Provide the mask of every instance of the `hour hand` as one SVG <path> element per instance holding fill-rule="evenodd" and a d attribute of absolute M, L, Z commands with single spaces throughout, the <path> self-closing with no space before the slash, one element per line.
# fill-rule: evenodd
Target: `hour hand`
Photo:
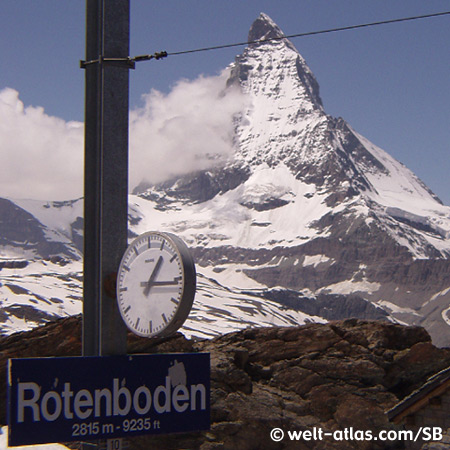
<path fill-rule="evenodd" d="M 160 270 L 163 261 L 163 257 L 161 256 L 160 256 L 156 263 L 154 268 L 148 280 L 145 284 L 145 288 L 143 292 L 146 297 L 147 297 L 150 291 L 150 289 L 154 282 L 154 280 L 158 274 Z"/>
<path fill-rule="evenodd" d="M 152 287 L 163 286 L 175 286 L 179 284 L 179 278 L 174 278 L 173 280 L 167 281 L 152 281 L 151 284 Z M 149 282 L 141 282 L 141 287 L 145 287 L 148 286 Z"/>

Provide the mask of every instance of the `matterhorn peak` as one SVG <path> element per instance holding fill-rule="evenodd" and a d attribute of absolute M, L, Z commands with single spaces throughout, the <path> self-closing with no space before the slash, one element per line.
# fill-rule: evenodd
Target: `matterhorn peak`
<path fill-rule="evenodd" d="M 259 17 L 254 21 L 250 29 L 248 37 L 248 42 L 253 43 L 256 41 L 263 41 L 273 39 L 280 39 L 284 38 L 284 34 L 281 30 L 276 24 L 269 16 L 262 12 Z"/>
<path fill-rule="evenodd" d="M 262 12 L 250 27 L 249 44 L 232 65 L 228 84 L 237 84 L 248 99 L 247 106 L 236 121 L 236 159 L 256 171 L 265 165 L 273 169 L 281 164 L 287 166 L 293 175 L 307 184 L 313 184 L 317 190 L 327 195 L 327 203 L 330 205 L 372 195 L 379 201 L 388 185 L 396 179 L 395 173 L 403 173 L 404 177 L 394 184 L 399 193 L 398 204 L 403 204 L 402 196 L 409 192 L 416 192 L 427 201 L 435 201 L 433 195 L 417 181 L 416 177 L 402 169 L 399 163 L 359 135 L 342 119 L 336 119 L 326 114 L 319 93 L 319 85 L 303 57 L 269 16 Z"/>
<path fill-rule="evenodd" d="M 240 142 L 239 157 L 254 165 L 258 165 L 263 161 L 272 166 L 287 159 L 298 159 L 297 148 L 304 146 L 297 144 L 302 130 L 312 129 L 320 122 L 325 120 L 325 114 L 319 92 L 319 86 L 312 72 L 299 52 L 269 16 L 262 12 L 251 26 L 249 33 L 249 44 L 244 50 L 242 54 L 237 56 L 232 66 L 228 85 L 239 85 L 241 89 L 249 98 L 249 108 L 243 112 L 237 132 Z M 277 141 L 281 145 L 274 145 Z"/>
<path fill-rule="evenodd" d="M 314 110 L 323 112 L 323 106 L 319 94 L 319 86 L 306 62 L 292 43 L 286 38 L 284 33 L 268 15 L 261 13 L 251 26 L 248 38 L 249 44 L 242 54 L 237 56 L 235 62 L 231 67 L 231 75 L 227 85 L 236 83 L 240 84 L 244 92 L 259 96 L 269 97 L 273 100 L 278 100 L 284 103 L 289 103 L 304 112 Z M 276 109 L 281 105 L 271 105 Z"/>

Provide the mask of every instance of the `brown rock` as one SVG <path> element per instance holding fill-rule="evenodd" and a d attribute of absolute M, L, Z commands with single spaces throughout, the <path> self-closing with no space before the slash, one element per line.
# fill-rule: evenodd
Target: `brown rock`
<path fill-rule="evenodd" d="M 196 351 L 209 352 L 211 356 L 211 429 L 207 432 L 158 436 L 145 436 L 132 438 L 129 449 L 198 449 L 202 450 L 311 449 L 374 449 L 395 448 L 397 442 L 390 443 L 391 447 L 357 440 L 334 440 L 330 438 L 319 440 L 300 439 L 291 441 L 286 437 L 280 442 L 273 442 L 270 437 L 271 428 L 278 427 L 285 431 L 313 431 L 315 427 L 326 432 L 350 430 L 370 430 L 374 433 L 391 427 L 383 413 L 424 381 L 427 377 L 450 364 L 450 350 L 434 348 L 426 331 L 417 327 L 406 327 L 390 323 L 348 320 L 326 324 L 308 324 L 300 327 L 247 329 L 205 341 L 189 341 L 180 334 L 164 339 L 142 339 L 130 335 L 128 341 L 129 353 L 152 353 Z M 5 371 L 7 359 L 11 357 L 77 355 L 81 352 L 80 337 L 81 333 L 80 318 L 73 317 L 55 322 L 28 332 L 0 338 L 1 380 L 0 402 L 2 406 L 0 420 L 5 424 Z"/>

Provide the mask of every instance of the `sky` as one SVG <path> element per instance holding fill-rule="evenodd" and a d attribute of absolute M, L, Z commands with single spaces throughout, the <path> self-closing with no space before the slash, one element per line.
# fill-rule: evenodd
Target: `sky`
<path fill-rule="evenodd" d="M 450 15 L 375 27 L 292 39 L 318 80 L 325 111 L 335 117 L 343 117 L 354 129 L 406 165 L 439 196 L 444 203 L 450 205 L 450 63 L 448 48 L 450 40 Z M 2 0 L 0 8 L 0 197 L 57 200 L 77 198 L 83 195 L 83 157 L 84 73 L 78 62 L 85 58 L 85 2 L 80 0 Z M 242 99 L 230 96 L 219 102 L 218 91 L 223 79 L 222 72 L 245 47 L 232 48 L 174 56 L 158 61 L 140 62 L 130 73 L 130 178 L 136 185 L 145 174 L 150 178 L 164 175 L 170 161 L 177 160 L 180 167 L 193 168 L 212 147 L 223 153 L 229 152 L 228 132 L 216 134 L 215 130 L 229 130 L 231 119 Z M 130 57 L 160 51 L 175 52 L 246 41 L 250 26 L 262 11 L 268 14 L 287 35 L 446 11 L 450 10 L 449 0 L 276 0 L 226 0 L 169 0 L 165 1 L 131 0 L 131 24 Z M 165 134 L 161 124 L 176 115 L 182 118 L 178 128 L 187 132 Z M 153 155 L 159 168 L 144 168 L 139 162 L 144 155 Z"/>

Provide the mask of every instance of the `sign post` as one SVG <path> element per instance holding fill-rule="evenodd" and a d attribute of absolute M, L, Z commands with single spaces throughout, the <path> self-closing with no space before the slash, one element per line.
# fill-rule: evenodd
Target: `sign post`
<path fill-rule="evenodd" d="M 110 277 L 117 271 L 123 253 L 127 247 L 128 213 L 128 120 L 129 98 L 129 46 L 130 8 L 129 0 L 86 0 L 86 60 L 81 64 L 85 71 L 86 84 L 85 101 L 85 164 L 84 231 L 83 356 L 126 354 L 126 329 L 118 310 L 114 295 L 108 294 L 104 284 L 115 283 Z"/>

